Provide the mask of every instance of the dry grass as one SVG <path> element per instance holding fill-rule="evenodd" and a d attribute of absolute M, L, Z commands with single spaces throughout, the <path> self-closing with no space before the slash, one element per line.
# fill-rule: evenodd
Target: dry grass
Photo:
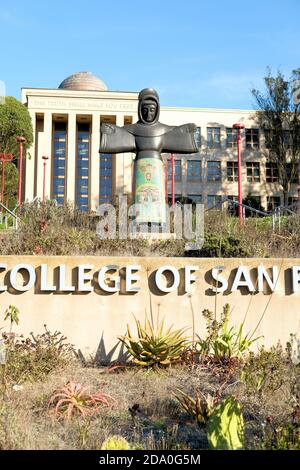
<path fill-rule="evenodd" d="M 178 387 L 191 394 L 198 389 L 205 393 L 215 394 L 224 380 L 224 374 L 218 375 L 215 370 L 198 365 L 194 366 L 183 365 L 159 371 L 136 368 L 121 369 L 108 373 L 106 368 L 83 367 L 79 362 L 73 362 L 62 371 L 51 373 L 44 382 L 32 383 L 25 383 L 22 390 L 16 392 L 10 388 L 8 397 L 0 398 L 0 449 L 100 449 L 103 441 L 113 434 L 119 434 L 126 438 L 134 448 L 159 449 L 167 448 L 194 449 L 207 448 L 206 434 L 180 408 L 177 401 L 172 397 L 172 392 Z M 295 380 L 300 381 L 299 368 L 294 370 L 287 366 L 286 371 L 286 381 L 276 390 L 266 390 L 261 394 L 248 391 L 246 386 L 239 381 L 239 371 L 235 372 L 222 388 L 222 396 L 233 394 L 238 397 L 243 407 L 246 424 L 247 447 L 256 447 L 262 435 L 262 424 L 269 415 L 278 423 L 284 422 L 292 413 L 293 407 L 291 399 Z M 55 389 L 64 385 L 69 380 L 73 380 L 89 387 L 93 391 L 100 390 L 114 397 L 118 401 L 110 408 L 103 408 L 99 415 L 86 418 L 75 417 L 69 421 L 57 420 L 50 416 L 47 407 L 48 400 Z"/>

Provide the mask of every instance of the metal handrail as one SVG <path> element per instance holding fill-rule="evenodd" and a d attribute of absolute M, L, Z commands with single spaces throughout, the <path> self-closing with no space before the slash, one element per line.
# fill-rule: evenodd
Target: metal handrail
<path fill-rule="evenodd" d="M 20 219 L 19 218 L 15 213 L 14 211 L 16 211 L 17 207 L 17 205 L 12 211 L 1 202 L 0 203 L 0 208 L 1 208 L 6 212 L 10 215 L 9 216 L 13 218 L 14 222 L 14 224 L 13 225 L 16 230 L 18 228 L 18 224 Z"/>

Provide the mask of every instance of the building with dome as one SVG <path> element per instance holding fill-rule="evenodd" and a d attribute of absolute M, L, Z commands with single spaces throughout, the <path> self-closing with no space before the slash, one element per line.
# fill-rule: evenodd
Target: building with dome
<path fill-rule="evenodd" d="M 25 164 L 25 179 L 23 199 L 30 201 L 43 195 L 43 156 L 48 156 L 46 176 L 46 196 L 55 199 L 59 204 L 71 200 L 81 211 L 94 212 L 100 203 L 113 201 L 116 195 L 131 195 L 134 154 L 128 153 L 114 155 L 105 154 L 99 155 L 100 126 L 103 121 L 122 126 L 137 121 L 138 92 L 110 91 L 104 81 L 89 72 L 78 72 L 64 79 L 57 88 L 50 89 L 38 88 L 22 88 L 22 101 L 27 107 L 32 119 L 34 134 L 34 141 Z M 243 187 L 244 196 L 250 193 L 266 209 L 270 210 L 282 203 L 276 168 L 267 159 L 267 148 L 265 137 L 255 122 L 255 111 L 247 110 L 161 107 L 160 121 L 170 125 L 177 125 L 193 122 L 197 124 L 197 140 L 200 151 L 196 154 L 175 156 L 175 188 L 176 198 L 186 197 L 194 201 L 201 201 L 208 207 L 219 206 L 225 197 L 237 201 L 237 156 L 235 135 L 231 125 L 241 121 L 246 127 L 242 135 Z M 295 202 L 298 196 L 296 180 L 290 192 L 290 203 Z M 171 186 L 169 181 L 167 190 L 171 193 Z"/>

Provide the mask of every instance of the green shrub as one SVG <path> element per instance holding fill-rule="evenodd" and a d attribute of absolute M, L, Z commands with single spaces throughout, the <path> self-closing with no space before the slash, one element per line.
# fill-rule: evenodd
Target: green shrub
<path fill-rule="evenodd" d="M 216 450 L 238 450 L 244 448 L 244 421 L 240 405 L 234 397 L 228 397 L 215 407 L 208 422 L 207 431 L 207 435 L 210 448 Z"/>
<path fill-rule="evenodd" d="M 300 427 L 292 424 L 288 424 L 282 426 L 274 427 L 271 425 L 267 425 L 267 429 L 265 430 L 263 440 L 259 447 L 262 450 L 300 450 Z"/>
<path fill-rule="evenodd" d="M 101 450 L 110 450 L 108 451 L 117 450 L 130 450 L 130 446 L 127 440 L 121 436 L 115 435 L 107 438 L 103 443 L 101 447 Z"/>
<path fill-rule="evenodd" d="M 27 381 L 33 382 L 45 379 L 46 376 L 54 370 L 64 366 L 69 363 L 70 360 L 75 357 L 75 351 L 71 344 L 66 342 L 66 338 L 60 332 L 56 331 L 52 334 L 44 324 L 45 332 L 37 336 L 31 333 L 30 337 L 25 339 L 19 338 L 10 349 L 7 365 L 7 379 L 16 383 L 21 383 Z"/>
<path fill-rule="evenodd" d="M 125 346 L 127 350 L 131 355 L 135 364 L 148 367 L 155 366 L 167 366 L 173 363 L 180 361 L 182 351 L 188 343 L 186 336 L 183 335 L 186 329 L 172 330 L 172 326 L 165 330 L 163 319 L 156 329 L 146 317 L 145 322 L 145 326 L 143 327 L 140 321 L 135 318 L 135 324 L 137 332 L 136 335 L 132 335 L 129 325 L 127 325 L 127 335 L 119 337 L 119 339 Z"/>
<path fill-rule="evenodd" d="M 272 393 L 279 389 L 283 385 L 286 380 L 286 373 L 288 360 L 287 355 L 283 352 L 282 348 L 280 345 L 274 346 L 267 350 L 262 346 L 257 353 L 250 352 L 249 356 L 246 361 L 241 372 L 241 379 L 247 388 L 247 392 L 252 394 L 266 392 Z"/>
<path fill-rule="evenodd" d="M 251 256 L 249 249 L 245 245 L 242 239 L 238 237 L 233 235 L 223 234 L 219 236 L 211 233 L 205 233 L 204 244 L 202 248 L 199 253 L 199 256 L 204 257 L 247 257 Z"/>

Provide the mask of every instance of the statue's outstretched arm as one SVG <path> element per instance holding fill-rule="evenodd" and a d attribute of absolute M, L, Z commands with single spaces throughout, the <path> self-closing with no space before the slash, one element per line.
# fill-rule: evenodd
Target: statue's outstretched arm
<path fill-rule="evenodd" d="M 190 123 L 179 126 L 176 126 L 171 130 L 164 135 L 163 140 L 163 148 L 162 152 L 173 153 L 194 153 L 198 152 L 198 149 L 195 138 L 195 133 L 197 128 L 195 124 Z"/>
<path fill-rule="evenodd" d="M 127 131 L 122 127 L 117 126 L 113 124 L 107 123 L 102 123 L 101 128 L 100 148 L 99 151 L 101 153 L 113 153 L 134 152 L 136 147 L 135 144 L 135 140 L 134 136 Z"/>

